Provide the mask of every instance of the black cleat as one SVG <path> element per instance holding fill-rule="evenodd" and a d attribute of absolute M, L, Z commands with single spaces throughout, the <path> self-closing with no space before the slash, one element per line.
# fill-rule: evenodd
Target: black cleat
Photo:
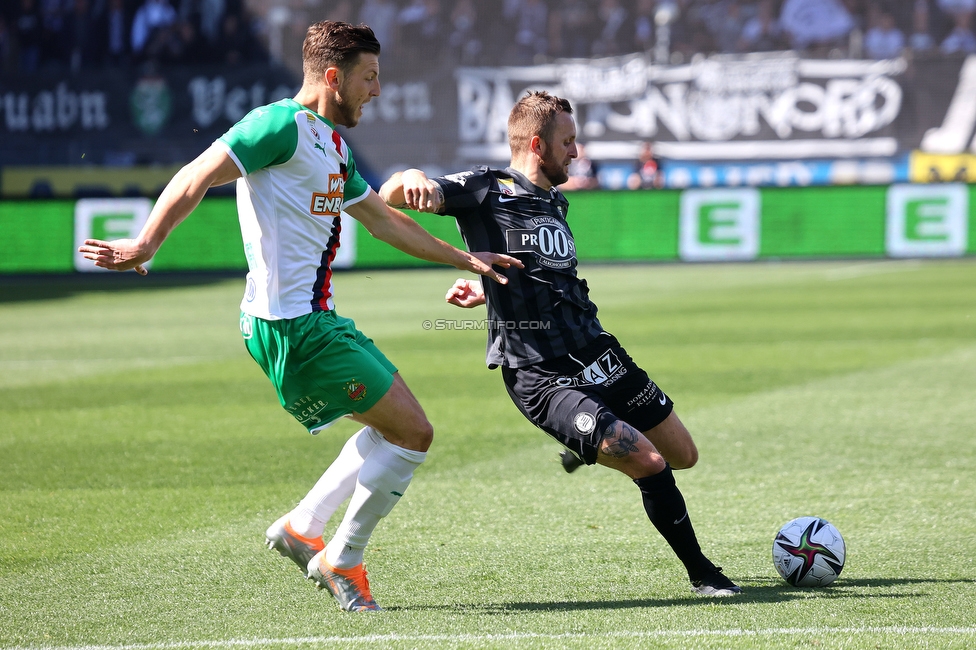
<path fill-rule="evenodd" d="M 563 467 L 568 474 L 573 472 L 584 464 L 577 456 L 568 450 L 565 449 L 560 452 L 560 460 Z"/>
<path fill-rule="evenodd" d="M 692 591 L 700 596 L 713 597 L 725 597 L 737 595 L 742 593 L 742 589 L 734 583 L 722 573 L 722 567 L 716 567 L 697 580 L 692 580 Z"/>

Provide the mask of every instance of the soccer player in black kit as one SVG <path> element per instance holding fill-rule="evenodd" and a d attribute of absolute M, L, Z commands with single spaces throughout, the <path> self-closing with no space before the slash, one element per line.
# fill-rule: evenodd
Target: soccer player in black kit
<path fill-rule="evenodd" d="M 638 486 L 648 517 L 685 566 L 694 592 L 704 596 L 732 596 L 742 591 L 701 552 L 683 497 L 676 485 L 671 469 L 693 467 L 699 455 L 690 434 L 675 414 L 672 401 L 629 356 L 614 337 L 602 328 L 585 281 L 577 276 L 575 244 L 566 220 L 568 201 L 556 187 L 566 181 L 569 163 L 576 155 L 576 128 L 569 102 L 544 92 L 527 93 L 514 107 L 508 120 L 511 166 L 501 171 L 484 167 L 431 179 L 417 169 L 397 173 L 382 186 L 379 195 L 391 205 L 454 216 L 468 250 L 504 253 L 522 260 L 524 267 L 502 269 L 507 285 L 459 279 L 447 294 L 447 301 L 463 308 L 487 304 L 489 332 L 487 362 L 490 368 L 500 367 L 508 393 L 523 415 L 587 464 L 600 464 L 624 473 Z"/>

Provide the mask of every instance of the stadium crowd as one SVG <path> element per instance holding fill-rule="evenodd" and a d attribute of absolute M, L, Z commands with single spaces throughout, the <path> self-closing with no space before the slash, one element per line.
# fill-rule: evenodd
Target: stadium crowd
<path fill-rule="evenodd" d="M 255 22 L 240 0 L 4 0 L 0 14 L 0 68 L 5 72 L 31 73 L 46 70 L 59 72 L 98 68 L 122 68 L 147 62 L 163 65 L 187 65 L 203 63 L 236 64 L 267 61 L 267 53 L 254 32 Z"/>
<path fill-rule="evenodd" d="M 0 11 L 0 69 L 7 72 L 122 66 L 150 61 L 165 65 L 223 62 L 233 64 L 287 58 L 290 42 L 300 42 L 308 22 L 325 18 L 371 25 L 383 45 L 386 62 L 394 67 L 424 65 L 524 65 L 564 57 L 606 56 L 654 50 L 666 15 L 669 61 L 679 63 L 696 53 L 734 53 L 794 49 L 811 55 L 882 59 L 908 52 L 922 56 L 976 52 L 974 21 L 976 0 L 363 0 L 114 0 L 5 0 Z"/>

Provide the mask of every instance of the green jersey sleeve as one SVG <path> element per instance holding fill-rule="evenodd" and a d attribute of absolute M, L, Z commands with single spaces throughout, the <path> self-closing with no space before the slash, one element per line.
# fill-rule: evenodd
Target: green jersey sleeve
<path fill-rule="evenodd" d="M 352 149 L 348 149 L 347 174 L 347 179 L 344 186 L 344 202 L 356 202 L 365 197 L 369 190 L 369 186 L 359 173 L 351 150 Z"/>
<path fill-rule="evenodd" d="M 276 103 L 254 109 L 227 131 L 219 140 L 229 147 L 248 174 L 270 166 L 287 162 L 296 152 L 298 140 L 298 129 L 295 119 L 295 107 Z"/>

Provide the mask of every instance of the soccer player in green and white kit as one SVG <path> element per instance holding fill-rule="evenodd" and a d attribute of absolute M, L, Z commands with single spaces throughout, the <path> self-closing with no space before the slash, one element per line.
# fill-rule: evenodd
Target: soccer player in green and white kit
<path fill-rule="evenodd" d="M 378 521 L 389 513 L 406 490 L 416 468 L 423 462 L 434 435 L 426 416 L 393 365 L 353 323 L 334 312 L 331 265 L 339 245 L 342 211 L 347 211 L 374 236 L 418 258 L 450 265 L 507 282 L 492 266 L 522 265 L 509 255 L 463 252 L 433 237 L 403 213 L 388 207 L 358 174 L 352 154 L 334 126 L 354 127 L 362 115 L 362 105 L 379 94 L 379 44 L 369 27 L 324 20 L 309 27 L 303 46 L 304 82 L 296 97 L 254 109 L 203 153 L 179 171 L 165 188 L 138 238 L 111 241 L 87 240 L 79 250 L 99 267 L 145 273 L 144 263 L 151 259 L 170 232 L 195 209 L 209 188 L 236 180 L 238 212 L 249 270 L 241 311 L 241 329 L 247 349 L 273 383 L 281 404 L 314 435 L 345 415 L 364 424 L 298 506 L 271 525 L 266 534 L 269 546 L 297 563 L 320 588 L 327 588 L 346 611 L 376 610 L 363 565 L 363 551 Z M 326 522 L 346 499 L 351 499 L 335 537 L 326 545 L 322 538 Z"/>

